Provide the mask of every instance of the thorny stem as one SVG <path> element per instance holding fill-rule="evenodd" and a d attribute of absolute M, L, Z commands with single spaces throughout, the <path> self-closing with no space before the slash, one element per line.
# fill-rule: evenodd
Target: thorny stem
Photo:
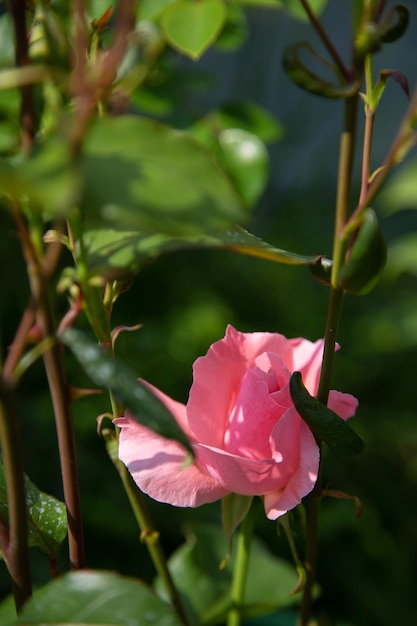
<path fill-rule="evenodd" d="M 72 420 L 71 405 L 68 387 L 63 366 L 61 348 L 58 342 L 54 342 L 51 348 L 44 353 L 43 358 L 54 411 L 57 433 L 64 493 L 67 512 L 68 528 L 69 556 L 72 567 L 77 569 L 84 567 L 84 546 L 78 474 L 76 459 L 75 438 Z M 47 286 L 40 262 L 34 248 L 24 220 L 17 206 L 12 206 L 13 213 L 18 229 L 27 266 L 33 300 L 36 302 L 36 321 L 43 338 L 55 338 L 56 334 L 52 314 L 52 310 Z"/>
<path fill-rule="evenodd" d="M 15 389 L 13 383 L 3 376 L 0 380 L 0 441 L 6 480 L 9 523 L 8 537 L 3 536 L 2 547 L 6 564 L 12 580 L 13 592 L 16 610 L 18 614 L 23 605 L 32 594 L 31 580 L 28 549 L 28 535 L 26 501 L 21 442 L 16 404 Z"/>
<path fill-rule="evenodd" d="M 348 217 L 353 165 L 358 95 L 346 100 L 345 107 L 344 128 L 341 136 L 339 160 L 338 186 L 336 206 L 336 214 L 334 238 L 332 281 L 330 292 L 325 332 L 325 338 L 323 360 L 317 397 L 320 402 L 327 404 L 331 378 L 336 339 L 343 298 L 343 290 L 336 286 L 336 273 L 342 262 L 345 249 L 341 236 Z M 306 499 L 306 555 L 305 559 L 306 583 L 304 588 L 299 621 L 299 626 L 307 626 L 311 616 L 317 562 L 318 520 L 322 487 L 321 472 L 319 468 L 319 474 L 314 489 Z M 320 449 L 322 443 L 318 442 Z"/>

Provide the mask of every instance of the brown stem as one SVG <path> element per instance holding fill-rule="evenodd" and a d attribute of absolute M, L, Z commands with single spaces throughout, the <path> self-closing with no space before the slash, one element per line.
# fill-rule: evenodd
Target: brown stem
<path fill-rule="evenodd" d="M 15 50 L 16 66 L 23 67 L 30 65 L 28 49 L 28 41 L 26 25 L 26 21 L 25 0 L 9 0 L 9 6 L 13 21 L 15 40 Z M 20 87 L 21 99 L 20 113 L 21 127 L 21 142 L 23 151 L 28 155 L 31 150 L 36 129 L 35 124 L 35 112 L 32 85 L 27 84 Z"/>
<path fill-rule="evenodd" d="M 333 59 L 342 77 L 348 82 L 350 82 L 352 78 L 350 73 L 343 62 L 338 52 L 325 29 L 323 27 L 310 6 L 308 0 L 300 0 L 311 24 L 314 28 Z"/>
<path fill-rule="evenodd" d="M 403 160 L 408 153 L 417 143 L 417 130 L 413 130 L 417 123 L 417 87 L 413 95 L 405 116 L 401 124 L 398 132 L 378 172 L 373 178 L 369 186 L 366 194 L 364 194 L 352 215 L 352 220 L 367 206 L 371 203 L 385 181 L 392 168 Z"/>
<path fill-rule="evenodd" d="M 5 560 L 12 580 L 14 599 L 17 613 L 19 613 L 23 605 L 32 594 L 31 580 L 28 549 L 28 532 L 25 487 L 21 441 L 17 413 L 15 391 L 13 384 L 3 376 L 0 380 L 0 440 L 6 480 L 9 526 L 7 541 L 6 545 L 2 545 Z M 7 539 L 2 532 L 2 540 Z"/>
<path fill-rule="evenodd" d="M 53 405 L 56 424 L 65 502 L 67 511 L 69 550 L 70 561 L 73 568 L 82 568 L 84 564 L 84 546 L 78 474 L 76 459 L 75 438 L 72 420 L 71 404 L 69 392 L 64 370 L 60 345 L 56 342 L 44 353 L 43 358 Z M 14 206 L 13 213 L 19 232 L 28 270 L 32 295 L 37 305 L 36 320 L 43 338 L 55 338 L 56 334 L 48 290 L 48 285 L 42 270 L 42 266 L 33 247 L 26 225 L 18 207 Z"/>
<path fill-rule="evenodd" d="M 17 331 L 13 341 L 9 348 L 7 356 L 4 363 L 3 372 L 5 378 L 13 379 L 13 374 L 25 348 L 28 334 L 35 323 L 37 304 L 35 298 L 31 295 L 29 302 L 23 314 Z M 52 243 L 48 245 L 42 264 L 42 270 L 44 278 L 44 285 L 48 284 L 51 277 L 55 274 L 61 255 L 63 247 L 60 243 Z M 63 225 L 57 225 L 54 229 L 58 232 L 63 232 Z"/>

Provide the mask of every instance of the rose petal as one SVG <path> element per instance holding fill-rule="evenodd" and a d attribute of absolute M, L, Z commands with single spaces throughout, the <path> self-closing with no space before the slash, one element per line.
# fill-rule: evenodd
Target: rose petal
<path fill-rule="evenodd" d="M 329 394 L 328 407 L 336 413 L 340 417 L 345 420 L 353 416 L 356 412 L 359 403 L 357 399 L 353 396 L 349 394 L 340 392 L 339 391 L 331 390 Z"/>
<path fill-rule="evenodd" d="M 264 506 L 267 517 L 272 520 L 276 519 L 299 504 L 304 496 L 310 493 L 314 486 L 317 479 L 319 463 L 319 449 L 315 441 L 313 434 L 305 423 L 300 422 L 300 463 L 298 469 L 292 476 L 284 488 L 266 494 L 264 498 Z"/>
<path fill-rule="evenodd" d="M 195 507 L 215 501 L 225 496 L 228 492 L 211 477 L 203 473 L 195 463 L 184 468 L 184 461 L 187 455 L 186 451 L 178 442 L 161 437 L 151 430 L 132 419 L 124 418 L 114 419 L 115 424 L 121 428 L 119 440 L 119 458 L 127 467 L 135 482 L 141 490 L 157 501 L 167 503 L 179 507 Z"/>
<path fill-rule="evenodd" d="M 302 375 L 303 382 L 310 394 L 315 395 L 317 393 L 322 362 L 324 343 L 323 339 L 318 340 L 314 343 L 305 339 L 299 338 L 290 340 L 293 348 L 292 363 L 289 367 L 291 372 L 300 371 Z"/>
<path fill-rule="evenodd" d="M 161 391 L 146 381 L 141 379 L 141 382 L 147 386 L 155 395 L 168 409 L 173 415 L 177 423 L 188 437 L 192 439 L 192 434 L 188 425 L 187 410 L 185 405 L 172 399 L 172 398 Z M 129 412 L 126 412 L 125 416 L 129 417 Z M 140 415 L 136 417 L 140 419 Z"/>
<path fill-rule="evenodd" d="M 266 459 L 272 458 L 270 439 L 271 431 L 283 413 L 283 409 L 278 405 L 270 395 L 268 389 L 268 374 L 256 369 L 247 371 L 243 377 L 240 389 L 230 416 L 224 439 L 224 449 L 232 454 L 249 458 Z"/>
<path fill-rule="evenodd" d="M 243 495 L 261 495 L 284 486 L 288 478 L 285 468 L 279 455 L 274 458 L 262 460 L 246 458 L 228 453 L 223 450 L 197 444 L 195 448 L 199 463 L 204 469 L 209 474 L 228 491 Z"/>
<path fill-rule="evenodd" d="M 196 439 L 206 445 L 221 448 L 224 434 L 231 411 L 243 377 L 246 371 L 256 366 L 254 359 L 265 352 L 271 352 L 279 355 L 284 363 L 291 361 L 291 355 L 292 347 L 290 341 L 283 336 L 276 333 L 241 333 L 228 325 L 224 339 L 214 343 L 209 349 L 206 355 L 196 360 L 193 367 L 193 381 L 187 405 L 187 410 L 190 427 Z"/>

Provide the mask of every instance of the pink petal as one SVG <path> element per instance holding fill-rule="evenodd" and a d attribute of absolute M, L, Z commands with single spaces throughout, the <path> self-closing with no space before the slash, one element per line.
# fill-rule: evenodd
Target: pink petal
<path fill-rule="evenodd" d="M 146 381 L 141 379 L 141 382 L 147 386 L 155 395 L 168 409 L 173 415 L 175 419 L 178 424 L 189 438 L 193 438 L 188 424 L 187 411 L 186 406 L 183 404 L 174 400 L 170 397 Z M 136 417 L 140 419 L 140 415 Z M 128 411 L 126 414 L 129 417 Z"/>
<path fill-rule="evenodd" d="M 229 493 L 211 477 L 203 473 L 195 463 L 184 468 L 184 463 L 187 453 L 181 444 L 158 435 L 153 431 L 129 418 L 119 418 L 114 420 L 115 424 L 121 428 L 119 440 L 119 458 L 127 467 L 135 482 L 141 490 L 157 501 L 166 503 L 179 507 L 195 507 L 220 499 Z"/>
<path fill-rule="evenodd" d="M 275 458 L 263 459 L 251 459 L 228 453 L 223 450 L 203 445 L 197 443 L 196 452 L 199 463 L 204 469 L 209 474 L 229 492 L 245 495 L 262 495 L 272 490 L 283 487 L 288 477 L 283 466 L 279 454 Z"/>
<path fill-rule="evenodd" d="M 207 445 L 221 448 L 227 423 L 229 417 L 243 377 L 246 371 L 256 366 L 255 359 L 265 352 L 278 353 L 283 360 L 290 360 L 292 348 L 290 342 L 283 335 L 268 333 L 241 333 L 228 325 L 225 338 L 211 345 L 206 355 L 196 360 L 193 369 L 193 384 L 191 388 L 187 408 L 189 424 L 196 440 Z"/>
<path fill-rule="evenodd" d="M 272 457 L 270 438 L 271 431 L 281 416 L 284 410 L 276 403 L 269 393 L 268 386 L 268 374 L 257 369 L 249 370 L 245 373 L 230 417 L 225 435 L 223 448 L 232 454 L 249 458 L 268 459 Z"/>
<path fill-rule="evenodd" d="M 345 420 L 353 416 L 356 412 L 359 403 L 357 399 L 353 396 L 349 394 L 331 390 L 329 394 L 328 407 L 336 413 L 340 417 Z"/>
<path fill-rule="evenodd" d="M 314 486 L 317 479 L 319 463 L 319 449 L 316 443 L 313 435 L 308 427 L 305 423 L 300 422 L 300 465 L 283 489 L 279 489 L 273 492 L 266 494 L 264 498 L 264 506 L 267 517 L 272 520 L 276 519 L 299 504 L 304 496 L 310 493 Z"/>
<path fill-rule="evenodd" d="M 324 340 L 320 339 L 313 343 L 305 339 L 300 338 L 290 340 L 293 348 L 293 360 L 290 368 L 290 372 L 301 371 L 303 382 L 310 394 L 314 395 L 317 393 L 322 362 Z"/>

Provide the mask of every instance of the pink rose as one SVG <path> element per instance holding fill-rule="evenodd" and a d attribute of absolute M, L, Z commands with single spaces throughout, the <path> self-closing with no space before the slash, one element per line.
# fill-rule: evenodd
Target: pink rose
<path fill-rule="evenodd" d="M 263 496 L 267 518 L 275 519 L 297 505 L 312 489 L 317 478 L 319 459 L 319 450 L 312 433 L 294 408 L 289 390 L 291 372 L 300 371 L 305 385 L 311 394 L 317 393 L 324 341 L 320 340 L 313 343 L 305 339 L 288 339 L 282 335 L 269 333 L 242 333 L 229 326 L 225 338 L 213 344 L 206 355 L 197 359 L 193 368 L 194 377 L 187 405 L 176 402 L 154 387 L 149 387 L 171 412 L 192 443 L 196 459 L 192 465 L 184 468 L 185 450 L 177 441 L 166 439 L 139 423 L 128 414 L 113 421 L 120 428 L 119 457 L 128 469 L 139 488 L 156 500 L 182 507 L 195 507 L 217 500 L 230 493 Z M 355 413 L 358 402 L 353 396 L 331 390 L 329 398 L 329 407 L 345 420 Z"/>

